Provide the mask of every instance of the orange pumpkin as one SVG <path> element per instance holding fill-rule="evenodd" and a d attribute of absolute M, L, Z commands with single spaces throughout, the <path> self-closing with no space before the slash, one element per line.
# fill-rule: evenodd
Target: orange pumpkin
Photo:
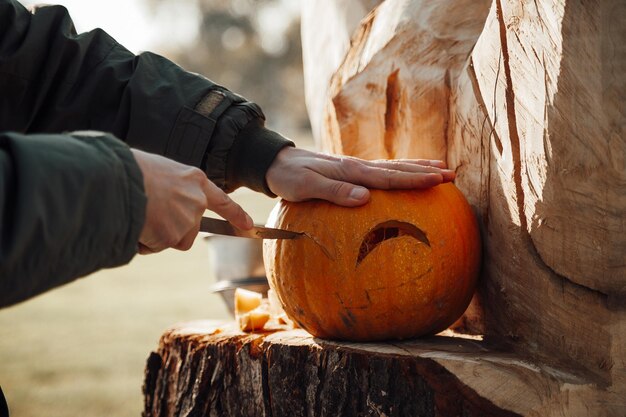
<path fill-rule="evenodd" d="M 436 333 L 445 329 L 461 316 L 469 303 L 473 293 L 480 263 L 480 239 L 476 220 L 465 198 L 453 184 L 444 184 L 425 190 L 371 191 L 371 202 L 359 208 L 345 208 L 322 201 L 295 203 L 280 201 L 270 216 L 267 226 L 305 232 L 306 236 L 292 240 L 265 240 L 264 257 L 268 279 L 289 317 L 316 337 L 357 341 L 401 339 Z"/>

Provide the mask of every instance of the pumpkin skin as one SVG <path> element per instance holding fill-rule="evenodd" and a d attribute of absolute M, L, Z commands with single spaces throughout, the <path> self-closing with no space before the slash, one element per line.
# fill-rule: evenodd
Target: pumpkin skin
<path fill-rule="evenodd" d="M 472 297 L 480 265 L 480 240 L 477 222 L 466 199 L 453 184 L 447 183 L 425 190 L 370 191 L 372 199 L 363 207 L 345 208 L 320 200 L 297 203 L 279 201 L 269 217 L 268 226 L 303 232 L 307 235 L 291 240 L 265 240 L 264 245 L 264 261 L 270 286 L 276 293 L 289 317 L 316 337 L 352 341 L 371 341 L 408 338 L 435 333 L 445 329 L 463 314 Z"/>

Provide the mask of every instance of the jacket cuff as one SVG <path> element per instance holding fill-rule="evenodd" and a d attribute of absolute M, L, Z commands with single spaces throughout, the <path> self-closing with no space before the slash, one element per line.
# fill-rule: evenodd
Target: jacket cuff
<path fill-rule="evenodd" d="M 138 249 L 139 238 L 146 219 L 146 212 L 147 198 L 144 187 L 144 179 L 143 174 L 139 166 L 130 149 L 120 142 L 111 147 L 123 163 L 128 180 L 128 216 L 129 222 L 124 246 L 120 262 L 127 263 L 134 257 Z"/>
<path fill-rule="evenodd" d="M 220 87 L 216 87 L 207 93 L 203 97 L 193 108 L 184 107 L 180 113 L 173 129 L 165 156 L 188 165 L 200 167 L 211 181 L 226 192 L 230 192 L 242 186 L 264 193 L 269 196 L 274 197 L 265 180 L 266 173 L 278 152 L 286 146 L 295 146 L 293 142 L 264 127 L 265 118 L 261 109 L 254 103 L 247 101 L 242 97 Z"/>
<path fill-rule="evenodd" d="M 97 139 L 91 143 L 95 146 L 101 146 L 113 152 L 123 167 L 125 176 L 124 187 L 126 195 L 125 203 L 126 209 L 124 217 L 127 222 L 127 228 L 124 235 L 118 240 L 119 244 L 114 248 L 115 254 L 114 259 L 109 259 L 100 267 L 110 267 L 128 263 L 138 251 L 138 241 L 146 219 L 147 196 L 145 194 L 143 174 L 128 145 L 109 134 L 99 132 L 80 131 L 72 133 L 72 136 L 83 141 Z"/>
<path fill-rule="evenodd" d="M 285 138 L 281 135 L 264 127 L 262 119 L 252 119 L 237 135 L 227 158 L 226 167 L 226 178 L 225 191 L 230 192 L 241 186 L 245 186 L 255 191 L 261 192 L 271 197 L 277 197 L 269 188 L 266 181 L 266 173 L 279 151 L 288 146 L 295 146 L 293 142 Z"/>

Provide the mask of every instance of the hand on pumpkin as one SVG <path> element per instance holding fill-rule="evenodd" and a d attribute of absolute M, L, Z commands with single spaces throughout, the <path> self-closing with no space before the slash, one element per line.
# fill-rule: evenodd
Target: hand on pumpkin
<path fill-rule="evenodd" d="M 324 199 L 343 206 L 361 206 L 369 200 L 369 192 L 367 188 L 388 189 L 428 188 L 444 182 L 451 182 L 455 177 L 455 172 L 446 168 L 445 163 L 441 161 L 425 160 L 384 160 L 368 161 L 352 157 L 327 155 L 291 147 L 287 147 L 279 152 L 266 174 L 266 181 L 271 191 L 289 201 L 302 201 L 310 199 Z"/>
<path fill-rule="evenodd" d="M 189 249 L 198 233 L 202 215 L 206 209 L 210 209 L 240 228 L 249 230 L 253 225 L 252 218 L 226 194 L 207 178 L 202 170 L 176 162 L 161 156 L 132 149 L 133 154 L 143 174 L 145 193 L 147 197 L 146 218 L 139 240 L 139 253 L 144 254 L 157 252 L 170 247 L 182 250 Z"/>

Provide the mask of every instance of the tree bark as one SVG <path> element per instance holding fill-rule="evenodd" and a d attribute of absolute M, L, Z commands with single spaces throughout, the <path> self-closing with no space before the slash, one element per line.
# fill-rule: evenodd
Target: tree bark
<path fill-rule="evenodd" d="M 248 334 L 240 332 L 232 325 L 218 326 L 213 322 L 192 322 L 172 328 L 163 335 L 157 352 L 149 357 L 144 388 L 145 398 L 144 417 L 195 416 L 427 416 L 447 417 L 456 416 L 486 416 L 609 415 L 610 410 L 589 402 L 592 390 L 580 377 L 532 365 L 515 355 L 500 351 L 480 340 L 441 335 L 429 338 L 395 343 L 341 343 L 316 339 L 302 330 L 279 331 L 274 333 Z"/>

